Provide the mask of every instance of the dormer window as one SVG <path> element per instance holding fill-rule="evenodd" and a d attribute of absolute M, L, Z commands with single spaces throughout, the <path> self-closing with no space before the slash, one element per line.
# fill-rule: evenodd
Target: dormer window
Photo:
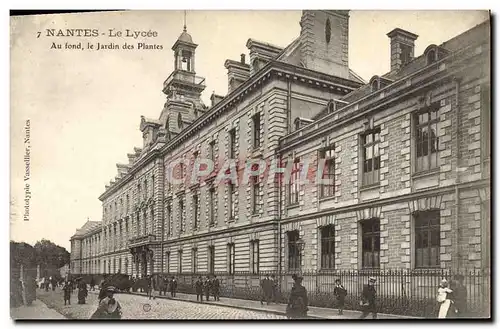
<path fill-rule="evenodd" d="M 252 65 L 254 72 L 257 72 L 259 69 L 259 64 L 258 59 L 254 59 L 252 63 Z"/>
<path fill-rule="evenodd" d="M 429 65 L 435 62 L 436 62 L 436 51 L 433 49 L 429 51 L 426 57 L 427 57 L 427 65 Z"/>
<path fill-rule="evenodd" d="M 448 52 L 446 49 L 437 46 L 433 44 L 429 46 L 428 46 L 424 52 L 424 57 L 425 55 L 427 65 L 430 65 L 440 60 L 446 56 L 447 54 L 448 56 Z"/>
<path fill-rule="evenodd" d="M 380 80 L 376 79 L 372 81 L 371 84 L 371 91 L 374 92 L 378 90 L 379 88 L 379 81 Z"/>

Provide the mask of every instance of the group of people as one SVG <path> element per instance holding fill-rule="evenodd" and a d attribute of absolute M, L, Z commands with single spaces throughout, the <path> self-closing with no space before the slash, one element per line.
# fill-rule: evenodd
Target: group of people
<path fill-rule="evenodd" d="M 199 276 L 197 281 L 195 283 L 195 289 L 197 297 L 197 301 L 203 301 L 203 295 L 208 302 L 211 294 L 215 301 L 220 301 L 220 287 L 221 285 L 219 280 L 215 274 L 211 277 L 207 275 L 204 281 L 202 277 L 203 276 Z"/>

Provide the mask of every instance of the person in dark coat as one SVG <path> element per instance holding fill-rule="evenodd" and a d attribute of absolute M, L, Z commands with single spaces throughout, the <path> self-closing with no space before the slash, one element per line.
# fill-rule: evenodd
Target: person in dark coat
<path fill-rule="evenodd" d="M 91 291 L 94 291 L 95 289 L 95 281 L 93 276 L 92 275 L 90 282 L 90 287 Z"/>
<path fill-rule="evenodd" d="M 57 281 L 55 277 L 52 277 L 51 280 L 52 291 L 55 291 L 57 285 Z"/>
<path fill-rule="evenodd" d="M 286 310 L 286 314 L 289 319 L 302 319 L 307 318 L 308 306 L 308 299 L 307 292 L 306 288 L 302 285 L 303 278 L 294 274 L 292 277 L 294 283 L 291 290 L 289 299 Z"/>
<path fill-rule="evenodd" d="M 171 292 L 171 297 L 176 297 L 177 285 L 177 281 L 175 277 L 173 276 L 172 275 L 170 284 Z"/>
<path fill-rule="evenodd" d="M 49 291 L 49 287 L 50 283 L 49 278 L 46 277 L 44 281 L 45 287 L 45 291 L 47 292 Z"/>
<path fill-rule="evenodd" d="M 152 276 L 148 276 L 146 277 L 147 283 L 147 294 L 149 299 L 152 299 L 153 295 L 153 278 Z"/>
<path fill-rule="evenodd" d="M 204 293 L 205 291 L 206 300 L 209 301 L 210 292 L 212 288 L 212 283 L 208 275 L 204 283 Z"/>
<path fill-rule="evenodd" d="M 213 292 L 214 300 L 216 301 L 220 301 L 220 281 L 215 274 L 213 277 L 212 285 L 213 283 Z"/>
<path fill-rule="evenodd" d="M 121 306 L 118 301 L 116 301 L 114 297 L 114 293 L 116 292 L 116 288 L 112 286 L 108 286 L 105 290 L 105 297 L 99 301 L 99 305 L 97 309 L 91 317 L 91 319 L 100 320 L 117 320 L 121 319 L 122 312 L 121 311 Z"/>
<path fill-rule="evenodd" d="M 362 306 L 362 314 L 360 318 L 363 319 L 367 317 L 369 313 L 372 313 L 373 320 L 377 318 L 376 303 L 376 291 L 375 286 L 376 278 L 370 277 L 368 281 L 368 284 L 364 286 L 362 294 L 361 299 L 360 305 Z"/>
<path fill-rule="evenodd" d="M 263 302 L 266 301 L 267 305 L 269 305 L 271 297 L 272 291 L 272 283 L 268 275 L 267 274 L 265 278 L 261 280 L 261 284 L 262 294 L 261 301 L 261 305 L 265 303 Z"/>
<path fill-rule="evenodd" d="M 344 306 L 345 302 L 345 298 L 347 294 L 347 291 L 341 283 L 341 279 L 336 279 L 335 282 L 336 285 L 334 289 L 334 294 L 336 298 L 337 302 L 338 311 L 339 315 L 342 315 L 343 313 Z"/>
<path fill-rule="evenodd" d="M 459 275 L 455 275 L 450 287 L 453 292 L 452 296 L 455 310 L 455 317 L 467 317 L 467 289 L 463 283 L 464 279 L 463 275 L 457 274 Z"/>
<path fill-rule="evenodd" d="M 64 304 L 65 306 L 68 302 L 68 305 L 71 305 L 71 300 L 70 302 L 71 297 L 72 289 L 71 283 L 68 281 L 66 281 L 63 287 L 64 300 Z"/>
<path fill-rule="evenodd" d="M 87 285 L 83 279 L 80 279 L 78 285 L 78 304 L 84 304 L 86 303 L 86 299 L 88 295 Z"/>
<path fill-rule="evenodd" d="M 197 281 L 195 283 L 195 289 L 197 297 L 197 301 L 203 301 L 203 281 L 201 276 L 199 276 Z"/>
<path fill-rule="evenodd" d="M 271 298 L 272 302 L 277 303 L 278 297 L 278 282 L 274 274 L 272 274 L 271 277 L 271 284 L 270 282 L 271 290 Z"/>

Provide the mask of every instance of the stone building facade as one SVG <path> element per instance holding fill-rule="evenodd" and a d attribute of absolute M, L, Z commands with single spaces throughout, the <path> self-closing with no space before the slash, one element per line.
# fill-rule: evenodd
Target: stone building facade
<path fill-rule="evenodd" d="M 175 69 L 164 83 L 165 105 L 158 119 L 141 118 L 140 128 L 145 143 L 128 155 L 128 164 L 117 164 L 118 173 L 99 198 L 103 206 L 102 221 L 88 223 L 72 237 L 72 273 L 125 273 L 136 276 L 162 272 L 168 273 L 221 272 L 230 274 L 245 272 L 380 268 L 489 268 L 490 182 L 489 122 L 490 114 L 490 42 L 488 21 L 440 45 L 431 45 L 417 58 L 414 54 L 414 42 L 419 36 L 397 28 L 390 32 L 391 71 L 365 82 L 348 67 L 348 11 L 303 11 L 300 36 L 285 48 L 250 39 L 247 43 L 250 60 L 226 60 L 229 92 L 224 98 L 213 93 L 209 107 L 200 98 L 206 81 L 195 74 L 196 45 L 185 28 L 173 47 Z M 215 171 L 198 179 L 191 179 L 202 158 L 215 163 Z M 254 163 L 264 163 L 267 169 L 248 179 Z M 286 166 L 293 168 L 289 178 L 272 172 Z M 318 184 L 318 163 L 322 169 L 321 179 L 330 178 L 326 184 Z M 219 178 L 234 175 L 239 179 L 230 183 Z"/>

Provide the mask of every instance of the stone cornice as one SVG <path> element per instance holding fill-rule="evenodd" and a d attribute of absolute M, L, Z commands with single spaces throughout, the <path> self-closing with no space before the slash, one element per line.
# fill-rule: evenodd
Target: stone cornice
<path fill-rule="evenodd" d="M 203 127 L 209 124 L 222 114 L 231 109 L 237 104 L 246 99 L 249 93 L 275 79 L 291 79 L 297 82 L 315 86 L 321 88 L 340 91 L 346 94 L 362 86 L 362 84 L 354 81 L 295 66 L 295 65 L 279 61 L 271 61 L 261 70 L 225 97 L 211 109 L 199 117 L 191 124 L 162 147 L 159 152 L 155 149 L 142 158 L 135 162 L 125 176 L 111 186 L 103 193 L 99 197 L 100 202 L 110 196 L 132 178 L 134 174 L 146 163 L 157 156 L 162 155 L 171 151 L 177 147 L 184 141 L 196 133 Z"/>
<path fill-rule="evenodd" d="M 407 202 L 416 199 L 439 195 L 443 195 L 453 193 L 455 193 L 455 189 L 462 190 L 480 188 L 491 186 L 491 181 L 487 180 L 481 180 L 442 187 L 429 189 L 422 191 L 414 192 L 404 195 L 393 197 L 367 201 L 352 205 L 339 208 L 326 209 L 324 210 L 307 214 L 290 217 L 281 221 L 282 224 L 316 218 L 324 216 L 339 214 L 349 212 L 353 212 L 364 209 L 368 207 L 379 207 L 397 203 Z"/>

